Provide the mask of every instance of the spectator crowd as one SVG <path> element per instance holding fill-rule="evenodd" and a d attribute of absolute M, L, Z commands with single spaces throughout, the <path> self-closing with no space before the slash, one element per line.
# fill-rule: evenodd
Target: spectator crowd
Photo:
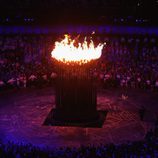
<path fill-rule="evenodd" d="M 5 144 L 1 142 L 0 143 L 0 157 L 3 158 L 157 158 L 158 156 L 158 122 L 156 122 L 155 127 L 153 130 L 148 131 L 143 141 L 129 142 L 125 143 L 116 145 L 117 144 L 113 144 L 105 145 L 107 144 L 102 144 L 98 146 L 93 145 L 77 147 L 63 147 L 55 149 L 44 148 L 36 147 L 30 144 L 16 144 L 12 142 Z"/>
<path fill-rule="evenodd" d="M 153 35 L 126 35 L 122 36 L 96 35 L 94 38 L 94 42 L 106 42 L 106 45 L 103 50 L 102 55 L 96 67 L 92 71 L 94 76 L 101 84 L 104 88 L 109 87 L 120 87 L 139 88 L 155 90 L 158 90 L 158 51 L 157 38 Z M 55 35 L 1 35 L 0 38 L 0 89 L 17 88 L 25 88 L 29 86 L 48 85 L 52 83 L 56 75 L 55 72 L 55 68 L 50 54 L 53 49 L 53 45 L 55 40 Z"/>
<path fill-rule="evenodd" d="M 96 67 L 91 70 L 93 75 L 103 88 L 113 87 L 134 88 L 138 88 L 154 90 L 158 91 L 158 39 L 153 35 L 126 35 L 122 36 L 118 35 L 117 36 L 107 35 L 97 35 L 93 38 L 96 43 L 101 42 L 106 42 L 106 45 L 103 50 L 102 55 L 98 62 Z M 51 35 L 0 35 L 0 90 L 15 88 L 20 88 L 48 86 L 53 84 L 56 76 L 55 65 L 52 60 L 50 54 L 53 49 L 53 45 L 55 36 Z M 0 141 L 0 158 L 43 158 L 55 157 L 66 158 L 66 157 L 71 158 L 100 158 L 104 157 L 113 158 L 140 158 L 144 157 L 149 158 L 154 158 L 158 157 L 158 123 L 156 123 L 154 130 L 150 130 L 142 141 L 124 143 L 119 145 L 113 144 L 106 145 L 102 144 L 98 146 L 82 146 L 78 148 L 65 147 L 54 150 L 43 149 L 33 146 L 30 144 L 15 144 L 12 142 L 5 144 Z"/>

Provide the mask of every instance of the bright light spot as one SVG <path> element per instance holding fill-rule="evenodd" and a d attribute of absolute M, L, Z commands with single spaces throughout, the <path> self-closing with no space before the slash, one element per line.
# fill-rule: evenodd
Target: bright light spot
<path fill-rule="evenodd" d="M 84 64 L 96 59 L 100 58 L 104 44 L 97 44 L 99 45 L 95 47 L 93 42 L 91 38 L 89 43 L 86 39 L 86 36 L 83 43 L 77 42 L 77 39 L 72 40 L 69 35 L 65 35 L 65 38 L 60 42 L 56 41 L 55 43 L 55 47 L 53 51 L 51 53 L 52 58 L 56 58 L 55 59 L 64 63 L 69 63 L 74 62 L 78 64 Z"/>

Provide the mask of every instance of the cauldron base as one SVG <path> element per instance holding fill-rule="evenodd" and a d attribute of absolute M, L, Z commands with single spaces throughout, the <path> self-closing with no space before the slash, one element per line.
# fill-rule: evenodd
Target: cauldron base
<path fill-rule="evenodd" d="M 50 126 L 64 126 L 73 127 L 71 126 L 76 127 L 83 127 L 87 128 L 85 127 L 101 128 L 106 118 L 107 114 L 108 111 L 97 111 L 98 117 L 97 115 L 96 119 L 88 120 L 77 120 L 71 119 L 73 120 L 67 119 L 69 120 L 63 119 L 55 119 L 57 118 L 53 116 L 56 115 L 56 109 L 52 109 L 49 113 L 43 124 L 43 125 Z"/>

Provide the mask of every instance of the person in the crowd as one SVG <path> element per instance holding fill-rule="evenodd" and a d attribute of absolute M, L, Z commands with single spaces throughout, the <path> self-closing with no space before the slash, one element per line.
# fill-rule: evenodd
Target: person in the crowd
<path fill-rule="evenodd" d="M 139 112 L 140 120 L 143 121 L 144 119 L 145 114 L 146 110 L 144 106 L 141 106 L 139 110 Z"/>

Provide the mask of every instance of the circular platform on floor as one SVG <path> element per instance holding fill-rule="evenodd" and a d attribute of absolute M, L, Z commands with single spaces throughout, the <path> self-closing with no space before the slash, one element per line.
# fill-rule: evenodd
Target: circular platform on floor
<path fill-rule="evenodd" d="M 54 90 L 50 87 L 51 88 L 35 89 L 9 90 L 0 94 L 0 139 L 4 142 L 11 141 L 21 143 L 30 143 L 34 145 L 41 146 L 47 146 L 51 148 L 65 146 L 76 146 L 93 144 L 96 145 L 110 143 L 120 143 L 128 141 L 141 140 L 144 136 L 146 132 L 149 128 L 153 127 L 154 121 L 157 114 L 155 113 L 158 109 L 157 103 L 158 103 L 157 93 L 150 92 L 146 91 L 134 90 L 133 91 L 129 90 L 111 89 L 113 90 L 101 90 L 98 92 L 97 103 L 98 105 L 97 110 L 108 111 L 107 115 L 102 128 L 91 128 L 56 126 L 44 126 L 43 123 L 49 113 L 54 106 Z M 138 114 L 139 109 L 142 105 L 146 108 L 146 112 L 145 116 L 144 121 L 140 121 L 139 112 Z"/>

